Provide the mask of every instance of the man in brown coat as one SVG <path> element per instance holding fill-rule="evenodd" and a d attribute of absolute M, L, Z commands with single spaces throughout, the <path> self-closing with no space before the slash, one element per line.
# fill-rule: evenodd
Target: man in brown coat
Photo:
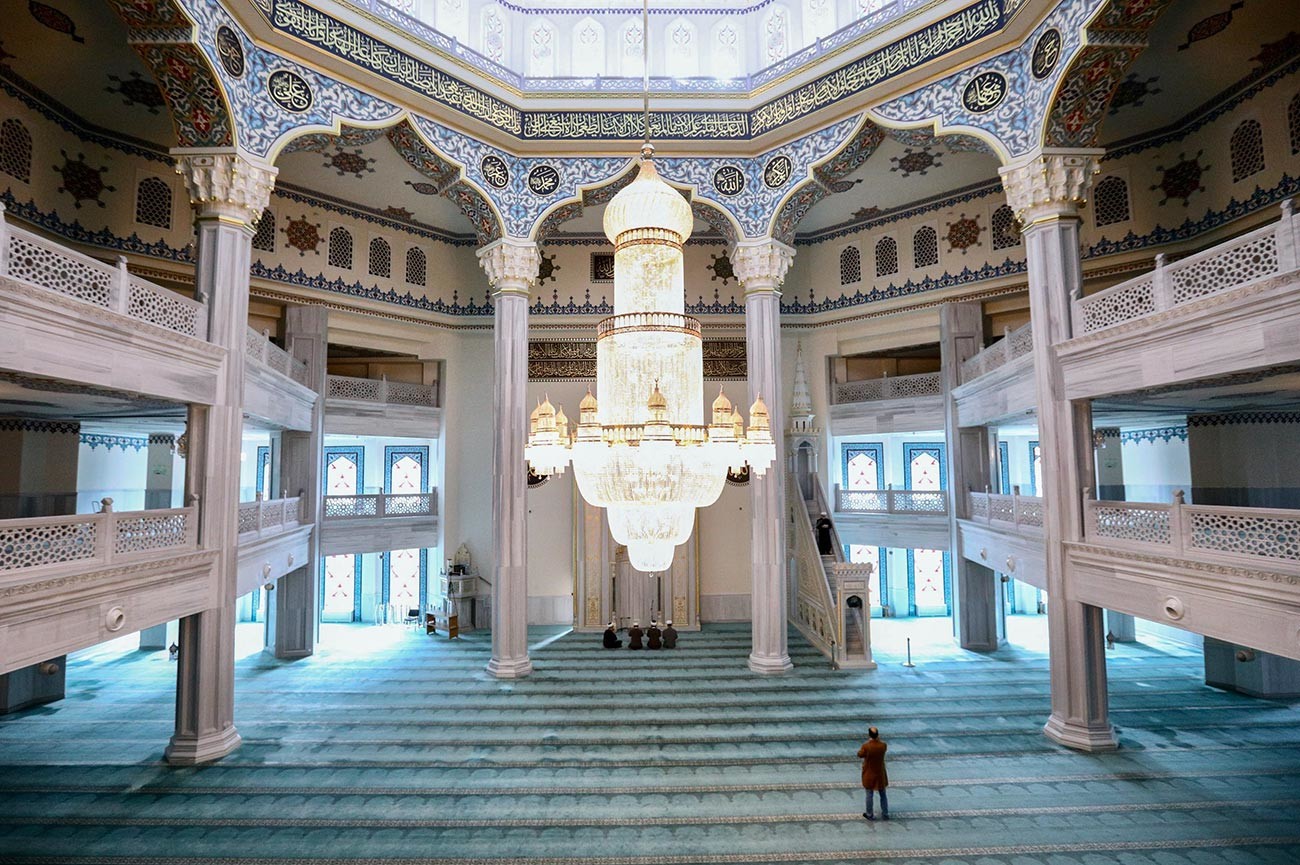
<path fill-rule="evenodd" d="M 879 730 L 872 726 L 868 731 L 870 739 L 859 748 L 857 756 L 862 759 L 862 784 L 865 790 L 865 806 L 864 819 L 873 820 L 873 791 L 879 791 L 882 820 L 889 820 L 886 790 L 888 782 L 885 764 L 885 755 L 888 745 L 879 739 Z"/>

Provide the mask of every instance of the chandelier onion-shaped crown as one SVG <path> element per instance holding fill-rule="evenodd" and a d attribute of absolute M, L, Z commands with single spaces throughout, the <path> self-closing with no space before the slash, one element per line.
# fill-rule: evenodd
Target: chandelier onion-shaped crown
<path fill-rule="evenodd" d="M 684 243 L 691 233 L 694 223 L 690 205 L 682 195 L 659 177 L 653 161 L 653 148 L 648 146 L 643 149 L 639 171 L 635 180 L 615 195 L 606 208 L 603 220 L 604 231 L 608 239 L 617 245 L 627 232 L 645 229 L 661 229 L 675 235 L 677 244 Z"/>

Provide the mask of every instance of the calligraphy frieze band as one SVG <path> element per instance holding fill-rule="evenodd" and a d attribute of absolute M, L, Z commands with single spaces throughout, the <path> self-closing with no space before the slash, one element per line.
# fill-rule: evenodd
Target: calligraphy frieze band
<path fill-rule="evenodd" d="M 643 134 L 644 114 L 636 111 L 525 111 L 298 0 L 266 0 L 258 5 L 275 29 L 310 44 L 522 140 L 639 139 Z M 982 0 L 763 104 L 752 111 L 670 111 L 650 114 L 651 137 L 660 140 L 744 140 L 761 136 L 881 82 L 936 59 L 995 32 L 1005 25 L 1007 0 Z"/>
<path fill-rule="evenodd" d="M 528 375 L 531 381 L 582 380 L 596 380 L 596 343 L 592 341 L 552 341 L 536 340 L 529 343 Z M 746 344 L 744 339 L 704 339 L 703 344 L 703 372 L 706 380 L 745 380 L 747 376 Z"/>

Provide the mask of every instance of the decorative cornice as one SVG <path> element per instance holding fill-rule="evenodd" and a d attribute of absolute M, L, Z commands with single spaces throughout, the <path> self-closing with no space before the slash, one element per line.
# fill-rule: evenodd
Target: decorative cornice
<path fill-rule="evenodd" d="M 796 234 L 794 240 L 794 246 L 812 245 L 880 227 L 928 213 L 949 209 L 974 200 L 1003 192 L 1001 180 L 989 180 L 969 185 L 961 188 L 875 213 L 868 217 L 850 220 L 809 232 Z"/>
<path fill-rule="evenodd" d="M 494 296 L 505 294 L 520 294 L 527 297 L 536 282 L 541 261 L 541 254 L 536 243 L 512 238 L 503 238 L 489 244 L 478 251 L 477 255 L 492 287 Z"/>
<path fill-rule="evenodd" d="M 137 452 L 145 449 L 150 442 L 148 438 L 119 435 L 87 433 L 80 433 L 79 443 L 85 445 L 94 450 L 100 446 L 104 446 L 108 452 L 119 446 L 124 452 L 129 448 Z"/>
<path fill-rule="evenodd" d="M 1242 425 L 1283 424 L 1300 424 L 1300 412 L 1232 412 L 1226 413 L 1192 415 L 1188 417 L 1188 427 L 1208 427 Z"/>
<path fill-rule="evenodd" d="M 1112 558 L 1148 564 L 1160 565 L 1183 572 L 1191 571 L 1222 576 L 1236 577 L 1273 584 L 1283 582 L 1295 586 L 1300 586 L 1300 577 L 1262 570 L 1187 559 L 1155 553 L 1145 553 L 1125 548 L 1098 545 L 1085 542 L 1066 542 L 1065 546 L 1070 550 L 1099 557 Z"/>
<path fill-rule="evenodd" d="M 159 434 L 150 434 L 147 439 L 149 445 L 159 445 L 174 446 L 176 441 L 176 436 L 168 433 L 163 433 Z"/>
<path fill-rule="evenodd" d="M 473 233 L 455 233 L 414 221 L 403 220 L 354 202 L 344 200 L 281 182 L 276 185 L 272 196 L 373 224 L 380 225 L 428 239 L 459 247 L 476 245 L 476 238 Z"/>
<path fill-rule="evenodd" d="M 1174 440 L 1187 441 L 1188 437 L 1188 427 L 1184 424 L 1164 427 L 1122 431 L 1118 433 L 1121 444 L 1132 444 L 1155 443 L 1156 441 L 1169 442 Z"/>
<path fill-rule="evenodd" d="M 193 566 L 214 564 L 217 557 L 217 550 L 185 551 L 175 556 L 152 558 L 136 564 L 107 566 L 96 569 L 91 562 L 89 571 L 81 570 L 88 566 L 85 561 L 72 561 L 63 564 L 80 569 L 77 574 L 29 583 L 22 583 L 0 589 L 0 598 L 14 598 L 98 582 L 106 582 L 111 579 L 145 572 L 162 574 L 164 582 L 177 577 L 185 578 L 191 576 L 182 571 Z M 157 588 L 156 584 L 150 587 Z"/>
<path fill-rule="evenodd" d="M 796 251 L 791 247 L 774 239 L 740 241 L 729 253 L 733 271 L 744 289 L 746 296 L 759 293 L 774 293 L 778 294 L 792 263 Z"/>
<path fill-rule="evenodd" d="M 51 421 L 15 418 L 0 418 L 0 431 L 7 432 L 25 432 L 55 434 L 70 434 L 77 435 L 80 431 L 80 423 L 75 421 Z"/>
<path fill-rule="evenodd" d="M 256 163 L 234 152 L 225 153 L 177 151 L 177 172 L 182 176 L 198 218 L 226 218 L 238 220 L 251 229 L 269 202 L 278 169 L 272 166 Z"/>
<path fill-rule="evenodd" d="M 1091 148 L 1074 149 L 1043 149 L 1016 163 L 999 169 L 1009 202 L 1021 223 L 1028 225 L 1040 219 L 1058 216 L 1076 216 L 1079 208 L 1085 203 L 1104 150 Z"/>
<path fill-rule="evenodd" d="M 572 340 L 530 340 L 529 345 L 528 374 L 531 381 L 594 381 L 597 373 L 597 355 L 596 342 L 591 339 Z M 704 339 L 702 349 L 703 373 L 705 380 L 745 380 L 748 374 L 747 367 L 746 340 L 742 339 Z"/>

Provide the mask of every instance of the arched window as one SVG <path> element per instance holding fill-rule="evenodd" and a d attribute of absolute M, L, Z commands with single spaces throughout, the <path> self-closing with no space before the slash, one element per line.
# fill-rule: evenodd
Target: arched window
<path fill-rule="evenodd" d="M 684 18 L 679 18 L 668 24 L 666 44 L 666 75 L 675 78 L 685 78 L 697 76 L 699 72 L 697 34 L 695 26 Z"/>
<path fill-rule="evenodd" d="M 381 238 L 372 238 L 369 247 L 369 256 L 368 273 L 373 276 L 390 277 L 391 273 L 391 249 L 388 243 Z"/>
<path fill-rule="evenodd" d="M 172 221 L 172 190 L 167 183 L 157 177 L 146 177 L 140 181 L 137 188 L 135 210 L 135 221 L 140 224 L 153 226 L 170 230 Z"/>
<path fill-rule="evenodd" d="M 269 208 L 265 208 L 258 220 L 252 243 L 253 248 L 264 251 L 274 251 L 276 226 L 275 216 Z"/>
<path fill-rule="evenodd" d="M 875 255 L 876 259 L 875 270 L 877 277 L 898 273 L 898 253 L 896 240 L 891 237 L 882 237 L 875 246 Z"/>
<path fill-rule="evenodd" d="M 462 43 L 469 43 L 469 19 L 468 8 L 469 0 L 437 0 L 435 18 L 437 28 L 444 34 Z"/>
<path fill-rule="evenodd" d="M 841 285 L 847 285 L 861 282 L 861 253 L 856 247 L 847 247 L 840 253 L 840 267 Z"/>
<path fill-rule="evenodd" d="M 929 226 L 923 226 L 916 231 L 913 236 L 914 268 L 918 269 L 938 264 L 939 257 L 938 255 L 937 234 L 934 228 Z"/>
<path fill-rule="evenodd" d="M 0 124 L 0 171 L 24 183 L 29 183 L 32 154 L 32 139 L 29 132 L 20 120 L 11 117 Z"/>
<path fill-rule="evenodd" d="M 948 555 L 944 550 L 909 549 L 907 553 L 909 614 L 918 616 L 950 614 L 950 585 Z"/>
<path fill-rule="evenodd" d="M 1233 182 L 1238 182 L 1263 170 L 1265 166 L 1262 134 L 1262 130 L 1258 121 L 1251 119 L 1240 122 L 1230 138 L 1230 159 L 1232 170 Z"/>
<path fill-rule="evenodd" d="M 1127 221 L 1131 217 L 1127 183 L 1122 178 L 1109 174 L 1097 184 L 1094 194 L 1094 218 L 1096 227 L 1102 227 Z"/>
<path fill-rule="evenodd" d="M 906 489 L 924 491 L 941 491 L 946 489 L 946 472 L 944 464 L 944 445 L 940 443 L 904 443 L 905 477 Z"/>
<path fill-rule="evenodd" d="M 803 13 L 802 18 L 804 30 L 803 34 L 805 43 L 810 44 L 819 38 L 823 38 L 835 31 L 835 5 L 833 0 L 803 0 Z"/>
<path fill-rule="evenodd" d="M 529 77 L 553 77 L 555 73 L 555 52 L 557 40 L 555 28 L 546 21 L 538 21 L 529 30 L 527 67 Z"/>
<path fill-rule="evenodd" d="M 594 77 L 605 73 L 604 27 L 593 18 L 587 17 L 575 24 L 572 51 L 572 74 L 576 77 Z"/>
<path fill-rule="evenodd" d="M 639 78 L 643 75 L 643 36 L 641 24 L 638 20 L 630 20 L 619 30 L 618 51 L 620 62 L 620 72 L 624 77 Z"/>
<path fill-rule="evenodd" d="M 843 484 L 845 489 L 860 491 L 872 491 L 884 489 L 883 456 L 883 444 L 878 442 L 843 444 L 842 449 Z"/>
<path fill-rule="evenodd" d="M 424 606 L 425 589 L 424 584 L 426 569 L 427 551 L 419 548 L 393 551 L 383 554 L 383 594 L 384 602 L 390 604 L 400 613 L 404 615 L 408 610 L 419 610 Z"/>
<path fill-rule="evenodd" d="M 1004 204 L 996 209 L 993 214 L 991 220 L 993 235 L 993 248 L 997 250 L 1016 246 L 1021 244 L 1021 233 L 1012 208 Z"/>
<path fill-rule="evenodd" d="M 739 30 L 729 22 L 725 21 L 713 27 L 710 52 L 712 59 L 712 74 L 718 78 L 735 78 L 741 76 L 741 43 Z"/>
<path fill-rule="evenodd" d="M 790 53 L 789 42 L 789 16 L 784 7 L 774 5 L 769 9 L 764 18 L 761 30 L 763 40 L 762 59 L 765 66 L 778 62 L 783 59 Z"/>
<path fill-rule="evenodd" d="M 508 43 L 507 23 L 505 14 L 501 7 L 494 3 L 483 8 L 480 16 L 481 50 L 488 59 L 500 63 L 505 59 L 506 47 Z"/>
<path fill-rule="evenodd" d="M 340 226 L 331 230 L 329 237 L 329 244 L 327 260 L 331 266 L 343 269 L 351 269 L 353 265 L 353 241 L 350 232 Z"/>
<path fill-rule="evenodd" d="M 425 254 L 422 250 L 412 247 L 407 250 L 406 257 L 406 283 L 421 286 L 426 286 L 427 260 Z"/>
<path fill-rule="evenodd" d="M 1300 153 L 1300 92 L 1290 102 L 1288 113 L 1288 121 L 1291 153 L 1296 154 Z"/>

